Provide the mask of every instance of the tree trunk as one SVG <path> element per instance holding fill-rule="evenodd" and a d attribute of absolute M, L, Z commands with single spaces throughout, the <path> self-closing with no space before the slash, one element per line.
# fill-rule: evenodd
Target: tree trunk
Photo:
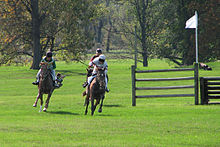
<path fill-rule="evenodd" d="M 102 33 L 103 23 L 101 19 L 99 21 L 97 33 L 97 42 L 101 44 L 102 42 Z"/>
<path fill-rule="evenodd" d="M 111 18 L 109 15 L 109 27 L 107 35 L 107 40 L 106 47 L 106 51 L 109 52 L 110 48 L 110 41 L 111 35 L 112 25 Z"/>
<path fill-rule="evenodd" d="M 110 48 L 110 38 L 111 34 L 110 36 L 111 32 L 111 28 L 112 30 L 111 26 L 108 30 L 107 39 L 106 47 L 106 51 L 109 52 Z"/>
<path fill-rule="evenodd" d="M 32 11 L 31 15 L 32 19 L 32 33 L 33 49 L 33 62 L 31 68 L 32 69 L 39 69 L 39 64 L 41 60 L 42 56 L 42 53 L 40 41 L 40 20 L 38 6 L 38 0 L 31 0 L 31 5 Z"/>
<path fill-rule="evenodd" d="M 148 66 L 148 58 L 147 53 L 142 53 L 143 61 L 143 66 L 146 67 Z"/>
<path fill-rule="evenodd" d="M 136 7 L 137 15 L 140 26 L 141 32 L 141 37 L 140 35 L 142 48 L 143 65 L 145 67 L 149 66 L 148 65 L 148 61 L 147 44 L 147 38 L 146 34 L 147 30 L 147 23 L 146 18 L 147 20 L 146 12 L 148 5 L 148 0 L 144 0 L 140 1 L 136 1 Z"/>
<path fill-rule="evenodd" d="M 143 62 L 143 66 L 146 67 L 148 66 L 148 58 L 147 51 L 147 47 L 146 40 L 147 42 L 146 33 L 146 27 L 144 23 L 142 23 L 141 26 L 142 34 L 141 32 L 141 36 L 142 40 L 141 38 L 142 48 L 142 52 Z M 146 18 L 143 18 L 144 21 Z"/>

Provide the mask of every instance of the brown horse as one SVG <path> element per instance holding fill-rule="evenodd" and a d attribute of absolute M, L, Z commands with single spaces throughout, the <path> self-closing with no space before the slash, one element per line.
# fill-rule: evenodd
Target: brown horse
<path fill-rule="evenodd" d="M 103 101 L 105 97 L 105 89 L 106 85 L 105 80 L 105 75 L 104 70 L 100 69 L 98 69 L 96 77 L 94 79 L 88 88 L 87 96 L 86 97 L 85 102 L 86 106 L 85 115 L 87 114 L 88 110 L 89 101 L 91 100 L 91 115 L 93 115 L 97 105 L 100 103 L 100 99 L 101 100 L 101 104 L 99 109 L 98 112 L 102 112 Z M 94 103 L 95 99 L 96 101 L 95 106 Z"/>
<path fill-rule="evenodd" d="M 47 69 L 48 64 L 46 63 L 42 63 L 41 66 L 40 78 L 38 88 L 38 95 L 34 104 L 33 103 L 33 107 L 36 107 L 37 105 L 38 100 L 40 97 L 41 103 L 41 104 L 39 112 L 41 112 L 42 111 L 43 99 L 43 94 L 48 94 L 48 96 L 43 110 L 45 113 L 46 111 L 47 110 L 50 99 L 51 96 L 55 88 L 54 85 L 52 77 L 48 68 Z"/>

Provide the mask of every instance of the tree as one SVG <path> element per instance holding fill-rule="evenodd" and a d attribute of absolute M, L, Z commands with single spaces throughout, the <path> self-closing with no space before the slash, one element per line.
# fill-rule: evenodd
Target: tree
<path fill-rule="evenodd" d="M 130 39 L 130 47 L 133 48 L 134 46 L 135 35 L 135 31 L 134 29 L 136 25 L 137 27 L 137 47 L 142 51 L 138 51 L 142 56 L 143 62 L 143 66 L 148 66 L 148 59 L 149 57 L 154 55 L 155 44 L 154 42 L 155 38 L 158 33 L 157 28 L 159 25 L 159 23 L 156 18 L 157 18 L 158 14 L 156 14 L 157 12 L 157 5 L 159 1 L 155 0 L 150 0 L 152 1 L 146 0 L 130 0 L 126 3 L 128 6 L 128 10 L 126 16 L 126 17 L 128 17 L 121 21 L 121 29 L 124 34 L 129 41 Z"/>
<path fill-rule="evenodd" d="M 39 69 L 39 63 L 43 55 L 47 50 L 58 51 L 63 50 L 63 56 L 68 55 L 74 55 L 74 58 L 79 58 L 84 54 L 87 47 L 91 45 L 91 35 L 87 29 L 90 19 L 94 17 L 95 10 L 95 6 L 92 4 L 94 0 L 78 0 L 74 1 L 68 0 L 65 1 L 61 0 L 50 1 L 36 0 L 6 0 L 1 3 L 1 29 L 3 40 L 1 40 L 1 47 L 0 51 L 2 55 L 4 60 L 1 61 L 2 64 L 7 63 L 6 62 L 15 58 L 19 55 L 27 55 L 33 57 L 33 63 L 31 68 L 35 69 Z"/>
<path fill-rule="evenodd" d="M 5 0 L 0 3 L 0 13 L 1 11 L 0 20 L 1 18 L 0 24 L 0 28 L 1 32 L 0 37 L 1 35 L 0 46 L 1 60 L 1 64 L 7 63 L 9 61 L 15 58 L 19 55 L 24 54 L 29 55 L 33 55 L 27 50 L 31 48 L 31 40 L 28 38 L 31 38 L 31 23 L 29 18 L 27 17 L 22 17 L 27 14 L 23 11 L 24 7 L 21 7 L 21 1 L 12 1 Z M 28 27 L 30 29 L 24 29 Z"/>
<path fill-rule="evenodd" d="M 192 14 L 193 13 L 192 10 L 193 8 L 197 10 L 199 14 L 199 27 L 198 25 L 199 33 L 199 61 L 204 62 L 206 62 L 218 60 L 220 59 L 220 48 L 219 50 L 220 42 L 219 37 L 220 31 L 219 27 L 220 23 L 219 12 L 219 6 L 217 5 L 216 4 L 220 1 L 216 0 L 211 0 L 207 1 L 203 0 L 198 1 L 200 2 L 193 1 L 187 6 L 187 10 Z M 194 37 L 192 35 L 191 37 L 191 41 L 194 41 Z M 193 43 L 193 48 L 195 48 L 195 46 Z"/>
<path fill-rule="evenodd" d="M 158 57 L 163 58 L 167 58 L 172 61 L 179 65 L 188 64 L 192 63 L 194 59 L 193 60 L 192 55 L 194 52 L 190 48 L 193 42 L 190 41 L 190 36 L 194 33 L 190 30 L 186 30 L 185 27 L 185 21 L 190 18 L 186 7 L 189 1 L 181 0 L 168 0 L 170 1 L 166 1 L 162 2 L 162 6 L 160 10 L 160 14 L 161 18 L 159 18 L 163 21 L 161 26 L 160 33 L 158 36 L 157 43 L 158 48 L 157 53 Z"/>

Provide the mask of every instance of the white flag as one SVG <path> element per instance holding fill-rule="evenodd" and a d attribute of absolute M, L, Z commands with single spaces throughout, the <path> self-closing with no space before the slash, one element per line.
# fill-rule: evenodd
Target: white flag
<path fill-rule="evenodd" d="M 187 19 L 186 24 L 185 28 L 197 28 L 197 18 L 196 14 L 188 20 Z"/>

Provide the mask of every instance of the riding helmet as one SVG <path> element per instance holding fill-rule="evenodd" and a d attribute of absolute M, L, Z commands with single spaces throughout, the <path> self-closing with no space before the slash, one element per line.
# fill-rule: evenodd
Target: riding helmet
<path fill-rule="evenodd" d="M 101 55 L 102 51 L 99 47 L 96 51 L 96 53 L 100 53 Z"/>
<path fill-rule="evenodd" d="M 104 55 L 100 55 L 99 57 L 99 61 L 100 61 L 104 62 L 106 57 Z"/>
<path fill-rule="evenodd" d="M 49 51 L 46 53 L 46 57 L 52 57 L 52 53 L 53 52 Z"/>

